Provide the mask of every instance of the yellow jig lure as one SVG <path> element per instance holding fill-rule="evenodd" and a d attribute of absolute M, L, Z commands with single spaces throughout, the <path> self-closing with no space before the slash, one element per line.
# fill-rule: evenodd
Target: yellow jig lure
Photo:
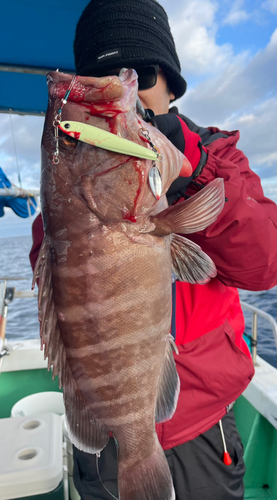
<path fill-rule="evenodd" d="M 76 139 L 91 145 L 122 154 L 133 156 L 154 161 L 160 161 L 162 158 L 159 153 L 128 140 L 120 137 L 114 134 L 90 125 L 74 121 L 63 121 L 59 124 L 59 128 L 65 133 Z"/>

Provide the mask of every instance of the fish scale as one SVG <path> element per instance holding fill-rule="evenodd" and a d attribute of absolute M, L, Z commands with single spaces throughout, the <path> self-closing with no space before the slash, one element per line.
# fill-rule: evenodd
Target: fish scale
<path fill-rule="evenodd" d="M 179 381 L 172 352 L 176 348 L 169 332 L 171 320 L 171 267 L 179 279 L 204 283 L 216 274 L 214 264 L 195 244 L 175 234 L 202 228 L 215 221 L 224 204 L 223 182 L 218 179 L 188 201 L 167 209 L 166 192 L 181 170 L 189 176 L 192 170 L 189 162 L 158 130 L 147 124 L 136 114 L 137 76 L 134 70 L 124 70 L 119 78 L 114 76 L 102 78 L 78 77 L 72 81 L 72 76 L 57 72 L 48 74 L 49 102 L 42 141 L 41 201 L 45 236 L 34 273 L 34 280 L 39 279 L 39 315 L 41 323 L 41 337 L 48 363 L 53 366 L 53 376 L 58 375 L 63 390 L 68 434 L 76 447 L 90 453 L 99 453 L 106 445 L 112 433 L 118 444 L 118 485 L 121 500 L 174 500 L 175 495 L 170 471 L 155 431 L 155 423 L 171 418 L 176 408 L 179 391 Z M 159 197 L 153 190 L 153 162 L 95 147 L 61 133 L 57 139 L 57 119 L 70 123 L 86 124 L 86 131 L 91 126 L 110 132 L 147 149 L 147 144 L 141 137 L 141 128 L 145 130 L 162 157 L 159 163 Z"/>

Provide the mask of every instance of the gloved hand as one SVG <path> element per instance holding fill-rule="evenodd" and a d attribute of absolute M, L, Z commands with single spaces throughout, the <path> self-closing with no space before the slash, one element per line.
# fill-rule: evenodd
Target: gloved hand
<path fill-rule="evenodd" d="M 169 113 L 161 115 L 155 115 L 151 110 L 147 110 L 149 115 L 149 120 L 152 124 L 154 126 L 164 134 L 174 145 L 178 149 L 184 154 L 185 148 L 185 140 L 180 121 L 175 113 Z"/>
<path fill-rule="evenodd" d="M 173 112 L 171 113 L 160 115 L 156 115 L 150 110 L 146 110 L 147 112 L 148 120 L 166 136 L 174 145 L 178 149 L 185 155 L 192 165 L 193 170 L 193 174 L 189 177 L 182 176 L 182 170 L 179 176 L 171 185 L 167 193 L 168 204 L 171 204 L 179 198 L 184 196 L 187 187 L 190 183 L 201 171 L 206 162 L 207 155 L 203 149 L 200 136 L 194 132 L 190 130 L 184 120 Z"/>

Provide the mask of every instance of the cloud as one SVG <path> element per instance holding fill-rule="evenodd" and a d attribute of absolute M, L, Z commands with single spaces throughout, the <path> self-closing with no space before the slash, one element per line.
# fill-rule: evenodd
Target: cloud
<path fill-rule="evenodd" d="M 233 4 L 228 14 L 223 21 L 223 24 L 234 26 L 243 22 L 244 22 L 248 21 L 251 16 L 252 15 L 241 8 L 243 6 L 244 2 L 243 0 L 236 0 Z"/>
<path fill-rule="evenodd" d="M 276 126 L 277 106 L 276 87 L 277 71 L 276 64 L 277 30 L 274 31 L 267 46 L 252 56 L 249 51 L 235 55 L 231 46 L 217 45 L 217 32 L 219 28 L 215 21 L 217 5 L 210 0 L 200 2 L 202 11 L 206 13 L 205 4 L 208 14 L 199 19 L 199 12 L 193 17 L 194 0 L 191 0 L 188 5 L 183 11 L 182 16 L 190 14 L 189 23 L 193 28 L 201 25 L 207 40 L 199 35 L 200 31 L 196 30 L 196 35 L 189 30 L 190 48 L 193 47 L 192 42 L 194 36 L 198 37 L 194 51 L 189 55 L 182 51 L 182 67 L 187 69 L 193 75 L 193 65 L 198 65 L 198 73 L 204 75 L 202 80 L 190 87 L 184 97 L 177 102 L 180 111 L 200 125 L 205 126 L 215 125 L 224 130 L 240 130 L 241 138 L 238 145 L 244 152 L 249 159 L 251 168 L 256 171 L 263 181 L 268 181 L 267 188 L 267 193 L 276 198 L 276 192 L 273 179 L 276 175 L 277 161 Z M 202 54 L 207 54 L 210 49 L 212 56 L 207 66 L 202 60 Z M 173 26 L 177 33 L 177 43 L 181 44 L 181 33 L 178 32 L 179 20 Z M 243 2 L 235 2 L 233 13 L 243 7 Z M 186 76 L 186 69 L 182 72 Z M 205 46 L 210 47 L 205 51 Z"/>
<path fill-rule="evenodd" d="M 276 94 L 275 88 L 276 76 L 276 70 L 275 57 L 277 45 L 277 29 L 273 34 L 269 43 L 265 49 L 260 51 L 248 60 L 242 58 L 240 59 L 233 57 L 221 72 L 216 73 L 216 75 L 188 90 L 184 97 L 179 101 L 179 105 L 183 112 L 194 119 L 197 122 L 201 121 L 205 125 L 209 125 L 217 123 L 222 123 L 234 116 L 237 120 L 244 115 L 251 114 L 251 107 L 268 99 L 275 98 Z"/>
<path fill-rule="evenodd" d="M 257 172 L 260 177 L 266 179 L 276 175 L 277 167 L 277 141 L 275 131 L 276 127 L 277 105 L 277 99 L 273 98 L 264 101 L 251 108 L 251 114 L 244 113 L 240 117 L 230 116 L 220 125 L 223 129 L 230 130 L 239 128 L 241 137 L 237 147 L 243 150 L 249 160 L 251 168 Z"/>
<path fill-rule="evenodd" d="M 262 179 L 262 185 L 264 192 L 265 196 L 269 198 L 275 202 L 276 204 L 277 202 L 277 176 L 274 177 L 270 179 Z"/>
<path fill-rule="evenodd" d="M 1 114 L 0 125 L 0 164 L 10 181 L 19 186 L 18 173 L 18 169 L 22 182 L 22 186 L 26 188 L 38 188 L 40 175 L 40 144 L 44 119 L 43 117 L 25 116 Z"/>
<path fill-rule="evenodd" d="M 170 18 L 170 24 L 175 41 L 176 47 L 182 66 L 182 72 L 185 76 L 190 75 L 198 75 L 211 74 L 228 65 L 228 60 L 233 56 L 233 52 L 231 44 L 224 44 L 220 46 L 216 44 L 216 35 L 217 27 L 215 21 L 215 15 L 218 8 L 217 2 L 210 0 L 188 0 L 180 11 Z"/>
<path fill-rule="evenodd" d="M 268 0 L 264 2 L 263 2 L 261 6 L 265 9 L 269 11 L 274 14 L 277 14 L 277 0 Z"/>

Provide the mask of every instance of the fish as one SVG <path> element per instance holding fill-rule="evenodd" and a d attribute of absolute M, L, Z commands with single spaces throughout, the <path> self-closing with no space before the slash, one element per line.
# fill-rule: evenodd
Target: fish
<path fill-rule="evenodd" d="M 112 435 L 118 447 L 118 487 L 120 500 L 173 500 L 175 496 L 170 470 L 155 430 L 155 424 L 170 419 L 176 408 L 180 387 L 173 354 L 178 350 L 170 333 L 172 273 L 178 279 L 194 283 L 205 283 L 217 274 L 214 263 L 199 247 L 182 235 L 201 230 L 216 220 L 224 205 L 224 188 L 222 179 L 217 179 L 187 201 L 168 207 L 165 192 L 182 169 L 183 175 L 191 175 L 191 165 L 181 152 L 160 132 L 137 113 L 137 75 L 134 70 L 123 69 L 119 76 L 91 77 L 73 76 L 58 72 L 50 72 L 47 77 L 49 97 L 41 147 L 41 206 L 45 234 L 34 273 L 34 281 L 39 280 L 38 301 L 41 343 L 44 355 L 63 389 L 66 420 L 69 437 L 76 447 L 88 453 L 100 455 Z M 105 134 L 128 141 L 129 153 L 105 150 Z M 150 159 L 144 159 L 129 152 L 135 144 L 154 154 Z M 93 127 L 102 131 L 102 144 L 97 143 Z M 85 125 L 80 139 L 79 125 Z"/>

